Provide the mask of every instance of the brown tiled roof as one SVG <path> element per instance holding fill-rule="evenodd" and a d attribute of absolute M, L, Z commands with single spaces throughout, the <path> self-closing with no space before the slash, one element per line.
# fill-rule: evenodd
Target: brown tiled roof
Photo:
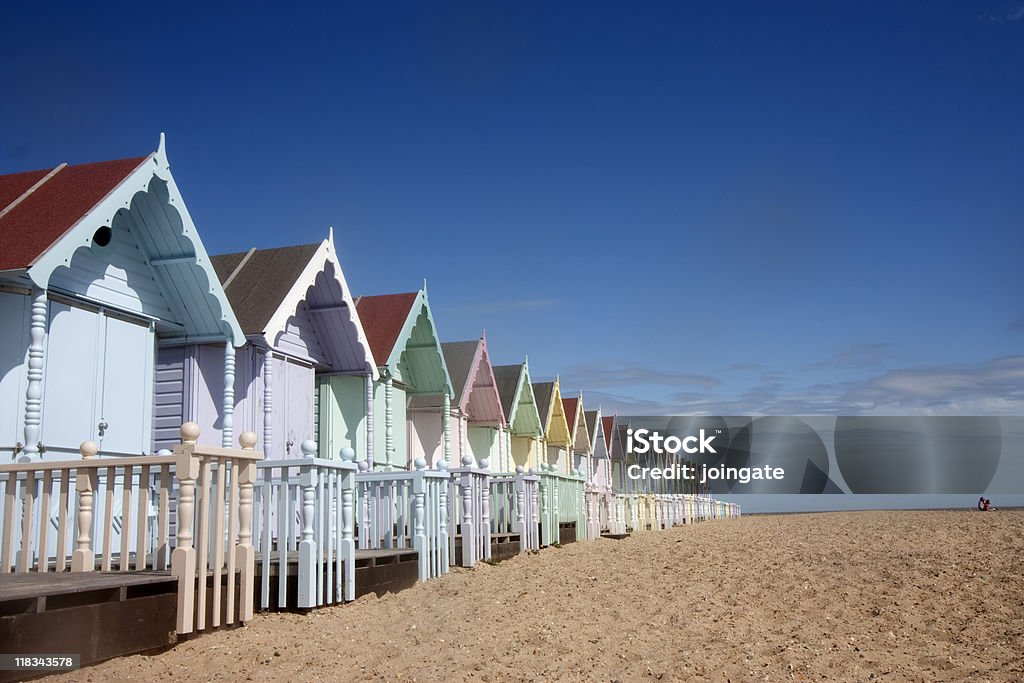
<path fill-rule="evenodd" d="M 614 416 L 603 416 L 602 419 L 604 433 L 604 437 L 610 451 L 611 447 L 610 445 L 613 437 L 612 432 L 614 424 Z"/>
<path fill-rule="evenodd" d="M 212 264 L 222 284 L 240 325 L 246 335 L 262 333 L 305 268 L 320 246 L 318 243 L 269 249 L 255 250 L 211 257 Z"/>
<path fill-rule="evenodd" d="M 137 157 L 112 161 L 60 167 L 43 183 L 27 194 L 31 187 L 50 174 L 51 170 L 41 170 L 0 176 L 0 212 L 7 211 L 0 218 L 0 270 L 11 270 L 29 267 L 72 227 L 149 157 Z"/>
<path fill-rule="evenodd" d="M 570 430 L 576 427 L 577 408 L 578 398 L 563 398 L 562 400 L 564 413 L 567 421 L 569 424 Z"/>
<path fill-rule="evenodd" d="M 356 307 L 374 358 L 379 366 L 386 365 L 418 294 L 417 292 L 359 297 L 356 301 Z"/>

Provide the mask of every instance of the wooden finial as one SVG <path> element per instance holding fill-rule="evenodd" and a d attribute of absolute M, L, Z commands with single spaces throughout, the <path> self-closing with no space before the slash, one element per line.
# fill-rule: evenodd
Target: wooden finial
<path fill-rule="evenodd" d="M 200 434 L 200 428 L 198 424 L 194 422 L 186 422 L 181 425 L 180 432 L 181 439 L 184 444 L 195 444 Z"/>

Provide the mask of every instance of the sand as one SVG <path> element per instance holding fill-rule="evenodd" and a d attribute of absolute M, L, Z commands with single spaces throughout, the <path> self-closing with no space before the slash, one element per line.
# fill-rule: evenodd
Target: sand
<path fill-rule="evenodd" d="M 1024 511 L 836 513 L 748 517 L 637 535 L 622 541 L 582 542 L 452 574 L 385 598 L 365 597 L 354 603 L 307 614 L 259 614 L 247 627 L 201 636 L 160 654 L 117 659 L 65 676 L 69 680 L 337 680 L 498 681 L 502 680 L 893 681 L 1024 681 Z"/>

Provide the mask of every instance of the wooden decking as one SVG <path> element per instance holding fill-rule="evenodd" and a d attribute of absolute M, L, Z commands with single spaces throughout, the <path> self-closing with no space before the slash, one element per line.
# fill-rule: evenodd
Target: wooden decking
<path fill-rule="evenodd" d="M 176 642 L 177 580 L 167 572 L 61 572 L 0 574 L 0 642 L 5 652 L 23 654 L 80 654 L 82 666 L 114 657 L 166 647 Z M 0 681 L 16 680 L 30 672 L 0 672 Z"/>
<path fill-rule="evenodd" d="M 380 596 L 390 592 L 398 592 L 414 585 L 417 580 L 418 552 L 411 548 L 359 550 L 355 551 L 355 589 L 357 598 L 372 593 Z M 275 550 L 266 569 L 270 577 L 267 600 L 263 600 L 263 582 L 264 564 L 259 560 L 255 565 L 255 584 L 256 608 L 262 610 L 298 610 L 299 552 L 289 551 L 286 556 L 285 600 L 283 606 L 280 595 L 281 560 Z M 331 558 L 323 554 L 320 558 L 321 577 L 326 574 L 324 570 L 328 562 L 336 562 L 336 558 Z M 334 602 L 342 602 L 336 598 Z"/>

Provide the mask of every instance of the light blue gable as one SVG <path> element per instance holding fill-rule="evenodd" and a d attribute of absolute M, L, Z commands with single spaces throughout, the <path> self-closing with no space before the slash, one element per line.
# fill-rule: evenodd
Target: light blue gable
<path fill-rule="evenodd" d="M 102 302 L 129 313 L 162 312 L 163 316 L 154 316 L 161 339 L 201 341 L 229 338 L 237 347 L 245 343 L 244 336 L 170 171 L 162 134 L 159 148 L 144 162 L 74 225 L 66 234 L 37 259 L 27 273 L 33 284 L 44 289 L 69 287 L 70 293 L 91 298 L 90 293 L 100 297 Z M 97 249 L 93 238 L 101 227 L 110 227 L 113 233 L 110 245 Z M 146 279 L 151 279 L 158 289 L 146 292 Z M 101 276 L 95 285 L 85 281 L 90 274 Z M 144 273 L 139 263 L 140 257 L 150 272 Z M 157 302 L 156 292 L 163 296 L 163 305 Z M 110 255 L 99 255 L 101 250 L 112 250 Z M 138 253 L 130 251 L 133 240 Z M 76 273 L 80 260 L 84 269 Z"/>
<path fill-rule="evenodd" d="M 140 247 L 129 218 L 123 211 L 114 216 L 110 243 L 105 246 L 93 245 L 75 251 L 69 266 L 61 266 L 54 271 L 49 280 L 50 289 L 100 304 L 107 304 L 120 310 L 156 319 L 170 330 L 183 329 L 173 323 L 180 317 L 172 308 L 164 294 L 162 286 Z"/>

